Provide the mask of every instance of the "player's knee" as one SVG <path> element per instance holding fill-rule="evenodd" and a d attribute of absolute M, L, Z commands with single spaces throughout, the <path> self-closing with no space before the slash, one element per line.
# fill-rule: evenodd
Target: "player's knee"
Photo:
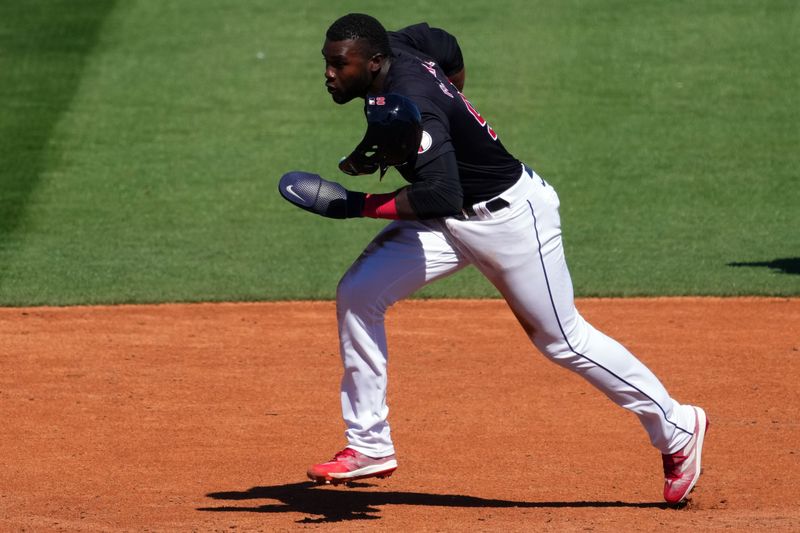
<path fill-rule="evenodd" d="M 336 295 L 337 312 L 340 314 L 345 311 L 352 312 L 361 315 L 368 314 L 380 314 L 386 308 L 380 304 L 380 296 L 370 289 L 375 285 L 368 280 L 361 279 L 357 271 L 348 270 L 338 283 Z"/>
<path fill-rule="evenodd" d="M 543 335 L 538 335 L 532 340 L 537 349 L 545 356 L 555 362 L 560 362 L 570 357 L 573 353 L 568 342 L 567 342 L 561 337 L 547 337 Z"/>
<path fill-rule="evenodd" d="M 536 332 L 532 339 L 534 344 L 540 352 L 553 361 L 564 366 L 571 366 L 578 357 L 586 350 L 587 336 L 588 331 L 585 327 L 585 322 L 581 321 L 575 325 L 580 327 L 560 328 L 550 332 L 545 330 Z"/>
<path fill-rule="evenodd" d="M 356 290 L 354 284 L 353 277 L 348 270 L 340 280 L 337 286 L 336 297 L 337 307 L 341 307 L 351 300 Z"/>

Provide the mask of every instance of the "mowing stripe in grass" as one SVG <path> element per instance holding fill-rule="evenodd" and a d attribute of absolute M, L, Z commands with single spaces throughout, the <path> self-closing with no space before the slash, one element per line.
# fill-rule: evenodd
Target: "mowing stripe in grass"
<path fill-rule="evenodd" d="M 5 252 L 14 247 L 12 235 L 23 219 L 27 203 L 46 165 L 49 139 L 58 120 L 68 108 L 78 88 L 86 58 L 91 54 L 104 20 L 114 7 L 116 0 L 18 0 L 0 3 L 0 134 L 0 279 L 6 270 Z"/>

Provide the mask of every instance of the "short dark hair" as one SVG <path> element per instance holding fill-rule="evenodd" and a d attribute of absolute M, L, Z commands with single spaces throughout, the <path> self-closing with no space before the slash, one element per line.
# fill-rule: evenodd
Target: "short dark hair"
<path fill-rule="evenodd" d="M 357 13 L 350 13 L 336 20 L 329 28 L 326 33 L 326 38 L 331 41 L 353 40 L 362 39 L 366 41 L 367 45 L 366 53 L 371 56 L 379 53 L 385 55 L 392 55 L 387 32 L 383 25 L 375 18 L 365 14 Z"/>

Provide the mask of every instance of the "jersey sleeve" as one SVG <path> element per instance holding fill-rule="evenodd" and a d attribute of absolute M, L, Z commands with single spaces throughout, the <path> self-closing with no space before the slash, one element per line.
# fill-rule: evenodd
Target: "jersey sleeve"
<path fill-rule="evenodd" d="M 452 215 L 461 211 L 463 200 L 463 194 L 453 145 L 449 132 L 449 124 L 445 113 L 426 97 L 411 96 L 419 108 L 422 116 L 423 132 L 421 144 L 414 162 L 406 167 L 397 168 L 411 184 L 408 189 L 409 202 L 420 219 L 433 218 Z"/>
<path fill-rule="evenodd" d="M 431 28 L 431 34 L 432 48 L 438 51 L 439 59 L 438 57 L 437 62 L 448 77 L 459 72 L 464 69 L 464 65 L 463 56 L 459 45 L 455 37 L 444 30 L 437 28 Z"/>
<path fill-rule="evenodd" d="M 408 200 L 414 212 L 419 219 L 428 219 L 455 215 L 462 209 L 463 201 L 463 190 L 460 183 L 455 152 L 449 151 L 430 161 L 423 166 L 416 169 L 417 174 L 423 176 L 420 180 L 413 183 L 408 187 Z"/>
<path fill-rule="evenodd" d="M 463 56 L 459 45 L 455 37 L 443 29 L 430 27 L 427 23 L 420 23 L 406 27 L 394 32 L 389 32 L 390 43 L 392 47 L 419 53 L 436 62 L 448 77 L 461 71 L 464 67 Z"/>
<path fill-rule="evenodd" d="M 421 113 L 423 130 L 422 138 L 416 160 L 415 169 L 419 169 L 432 160 L 447 152 L 455 151 L 450 134 L 450 126 L 448 117 L 437 105 L 427 98 L 412 95 L 411 97 L 417 105 Z"/>

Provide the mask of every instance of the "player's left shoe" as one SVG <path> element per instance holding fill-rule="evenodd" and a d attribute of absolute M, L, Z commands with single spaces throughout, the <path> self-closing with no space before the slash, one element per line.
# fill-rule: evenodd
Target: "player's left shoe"
<path fill-rule="evenodd" d="M 664 493 L 664 498 L 667 503 L 675 505 L 683 501 L 694 487 L 701 473 L 701 458 L 705 435 L 709 424 L 705 412 L 700 407 L 693 407 L 696 414 L 696 422 L 694 434 L 686 446 L 678 452 L 671 454 L 662 454 L 665 478 Z"/>
<path fill-rule="evenodd" d="M 391 476 L 397 467 L 395 455 L 378 458 L 370 457 L 350 448 L 345 449 L 335 454 L 334 458 L 327 462 L 313 465 L 309 469 L 307 474 L 310 479 L 320 484 L 325 483 L 338 484 L 371 477 L 385 478 Z"/>

